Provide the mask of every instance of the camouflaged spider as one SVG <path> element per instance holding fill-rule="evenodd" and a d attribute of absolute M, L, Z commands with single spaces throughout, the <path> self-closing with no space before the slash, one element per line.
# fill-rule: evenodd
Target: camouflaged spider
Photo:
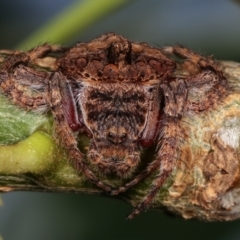
<path fill-rule="evenodd" d="M 51 111 L 54 117 L 55 131 L 62 145 L 66 149 L 70 161 L 75 169 L 83 174 L 89 181 L 102 189 L 115 195 L 125 191 L 138 183 L 152 173 L 156 171 L 156 175 L 150 187 L 149 192 L 142 201 L 127 218 L 132 218 L 148 208 L 158 192 L 175 167 L 180 151 L 180 144 L 187 136 L 181 125 L 181 118 L 189 112 L 196 113 L 207 109 L 215 104 L 226 92 L 227 85 L 226 80 L 218 66 L 211 58 L 205 58 L 185 48 L 179 46 L 160 49 L 155 48 L 143 43 L 135 43 L 113 33 L 109 33 L 87 43 L 79 43 L 73 47 L 66 49 L 46 44 L 25 53 L 15 52 L 2 63 L 0 74 L 0 90 L 16 104 L 29 110 L 46 112 Z M 145 169 L 134 174 L 141 160 L 140 155 L 142 147 L 149 147 L 153 142 L 156 146 L 155 158 Z M 118 177 L 130 179 L 126 184 L 114 190 L 97 177 L 97 171 L 106 174 L 114 174 Z M 89 163 L 84 160 L 83 155 L 78 148 L 74 131 L 88 132 L 91 140 L 87 156 Z M 60 53 L 51 72 L 33 68 L 31 64 L 37 65 L 37 60 L 41 58 L 48 59 L 50 55 L 60 51 Z M 171 56 L 177 56 L 185 61 L 179 62 Z M 177 70 L 180 65 L 183 70 L 181 74 Z"/>

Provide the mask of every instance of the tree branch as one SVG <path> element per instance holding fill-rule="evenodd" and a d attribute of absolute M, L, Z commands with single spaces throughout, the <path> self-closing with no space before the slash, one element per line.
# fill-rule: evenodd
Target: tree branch
<path fill-rule="evenodd" d="M 207 220 L 231 220 L 240 217 L 240 175 L 239 171 L 240 113 L 240 64 L 232 62 L 221 62 L 224 73 L 227 77 L 230 86 L 229 93 L 221 103 L 213 109 L 196 114 L 188 114 L 182 119 L 181 124 L 189 138 L 184 140 L 176 167 L 171 177 L 164 185 L 158 194 L 153 207 L 158 208 L 165 207 L 169 210 L 186 218 L 191 218 L 195 217 Z M 67 155 L 56 143 L 54 137 L 53 123 L 51 115 L 42 115 L 25 111 L 15 106 L 1 94 L 0 102 L 0 192 L 6 192 L 18 190 L 39 191 L 101 193 L 99 189 L 89 183 L 68 164 Z M 135 205 L 147 194 L 154 174 L 119 197 Z M 143 162 L 145 164 L 152 161 L 154 156 L 154 148 L 143 152 Z M 102 176 L 101 178 L 114 187 L 121 185 L 124 181 Z M 89 140 L 84 136 L 79 136 L 79 147 L 82 151 L 86 150 Z M 44 66 L 53 62 L 42 59 Z M 6 55 L 1 52 L 0 61 L 4 60 Z"/>

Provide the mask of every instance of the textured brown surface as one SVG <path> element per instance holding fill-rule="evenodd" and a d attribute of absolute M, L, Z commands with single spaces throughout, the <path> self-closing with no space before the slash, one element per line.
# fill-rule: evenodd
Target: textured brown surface
<path fill-rule="evenodd" d="M 149 207 L 165 182 L 183 162 L 195 168 L 196 160 L 192 163 L 192 158 L 202 159 L 203 154 L 193 154 L 187 146 L 191 145 L 190 141 L 193 127 L 185 123 L 206 115 L 223 103 L 230 93 L 228 81 L 219 64 L 212 59 L 203 57 L 185 48 L 177 46 L 160 49 L 150 47 L 146 44 L 134 43 L 120 36 L 111 33 L 102 36 L 88 43 L 80 43 L 69 49 L 65 49 L 45 44 L 25 53 L 15 52 L 2 63 L 0 74 L 0 86 L 1 92 L 11 99 L 14 103 L 28 110 L 43 112 L 51 111 L 54 119 L 55 134 L 68 154 L 68 158 L 72 165 L 92 183 L 106 191 L 115 195 L 123 192 L 141 182 L 150 174 L 154 173 L 154 177 L 142 199 L 129 217 L 133 217 Z M 199 164 L 206 184 L 194 192 L 194 203 L 207 208 L 218 197 L 230 188 L 238 177 L 238 160 L 234 151 L 215 135 L 209 138 L 211 148 L 206 156 Z M 87 154 L 87 162 L 79 150 L 74 130 L 90 136 L 90 143 Z M 142 146 L 150 146 L 152 142 L 155 147 L 155 158 L 147 164 L 141 162 Z M 102 180 L 110 174 L 116 178 L 127 178 L 119 188 L 114 189 Z M 191 184 L 196 180 L 185 178 L 182 186 Z M 50 61 L 47 72 L 36 67 L 46 66 Z M 231 163 L 227 162 L 231 155 Z M 179 185 L 175 182 L 172 187 Z M 181 196 L 180 192 L 174 195 Z M 187 157 L 182 159 L 187 153 Z"/>

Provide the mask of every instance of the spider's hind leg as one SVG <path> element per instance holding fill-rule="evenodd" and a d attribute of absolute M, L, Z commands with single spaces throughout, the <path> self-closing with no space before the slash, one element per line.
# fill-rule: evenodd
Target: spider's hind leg
<path fill-rule="evenodd" d="M 187 48 L 180 46 L 171 46 L 169 47 L 165 47 L 163 50 L 164 53 L 168 55 L 174 55 L 184 59 L 183 63 L 182 64 L 183 69 L 187 70 L 190 74 L 190 75 L 194 75 L 199 73 L 203 70 L 210 70 L 216 72 L 216 74 L 221 75 L 222 75 L 222 73 L 218 64 L 216 61 L 214 61 L 212 57 L 205 57 Z"/>
<path fill-rule="evenodd" d="M 59 45 L 55 45 L 46 43 L 41 45 L 40 45 L 28 51 L 27 54 L 29 56 L 30 60 L 33 60 L 37 58 L 41 58 L 45 57 L 49 54 L 54 53 L 63 53 L 65 52 L 67 48 L 63 47 Z"/>

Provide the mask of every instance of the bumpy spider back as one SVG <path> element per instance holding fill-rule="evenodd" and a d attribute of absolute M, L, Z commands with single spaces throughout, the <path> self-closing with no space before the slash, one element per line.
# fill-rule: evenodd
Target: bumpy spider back
<path fill-rule="evenodd" d="M 83 119 L 84 124 L 92 134 L 92 138 L 88 154 L 89 159 L 101 172 L 108 173 L 113 173 L 123 177 L 129 175 L 136 167 L 140 160 L 140 140 L 146 139 L 150 142 L 154 140 L 160 107 L 160 98 L 158 93 L 159 83 L 160 79 L 164 79 L 171 74 L 175 66 L 174 62 L 165 56 L 160 50 L 152 48 L 145 44 L 132 43 L 120 36 L 110 33 L 88 43 L 80 43 L 66 53 L 58 62 L 59 69 L 69 78 L 75 80 L 79 83 L 79 87 L 75 88 L 74 96 L 76 96 Z"/>
<path fill-rule="evenodd" d="M 100 82 L 117 82 L 121 81 L 134 82 L 145 82 L 164 78 L 170 75 L 175 67 L 175 63 L 163 54 L 160 49 L 153 48 L 146 44 L 140 43 L 133 43 L 122 37 L 113 33 L 109 33 L 88 43 L 79 43 L 68 51 L 58 62 L 59 69 L 69 78 L 79 79 L 80 82 L 82 79 Z"/>

